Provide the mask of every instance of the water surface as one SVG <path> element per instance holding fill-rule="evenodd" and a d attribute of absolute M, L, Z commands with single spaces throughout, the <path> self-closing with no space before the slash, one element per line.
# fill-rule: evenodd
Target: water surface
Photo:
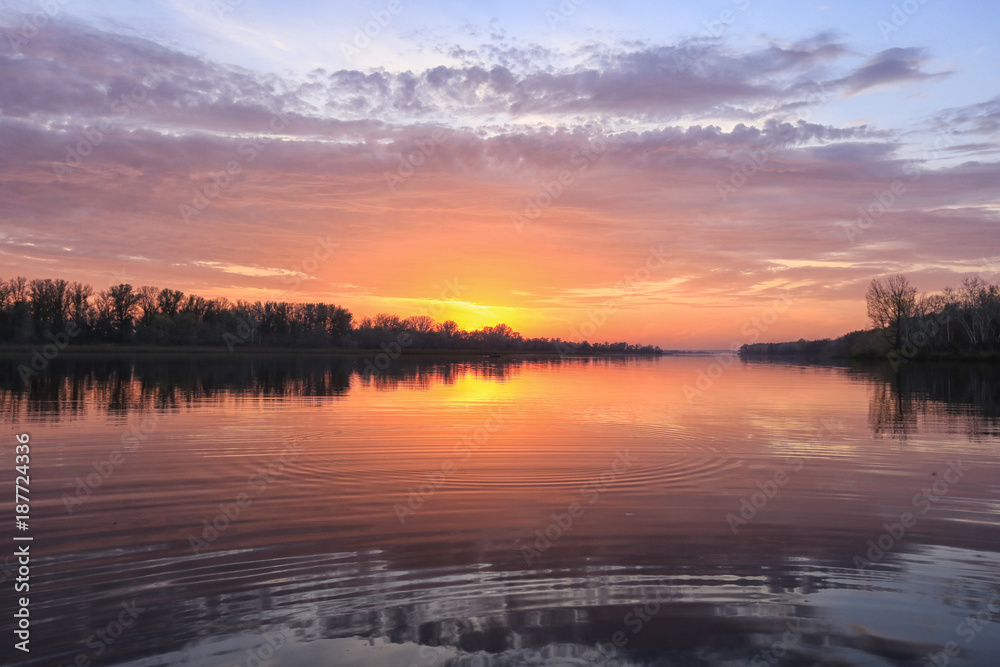
<path fill-rule="evenodd" d="M 946 656 L 952 665 L 995 665 L 1000 655 L 1000 384 L 996 367 L 937 365 L 902 369 L 785 365 L 696 357 L 635 360 L 401 360 L 374 377 L 358 361 L 310 356 L 163 356 L 59 358 L 28 386 L 16 375 L 16 356 L 0 362 L 4 424 L 2 488 L 13 489 L 13 434 L 31 434 L 32 650 L 27 659 L 2 645 L 7 664 L 64 665 L 83 657 L 94 665 L 399 665 L 923 665 Z M 11 610 L 12 557 L 6 556 L 3 600 Z M 136 618 L 118 635 L 114 624 L 128 607 Z"/>

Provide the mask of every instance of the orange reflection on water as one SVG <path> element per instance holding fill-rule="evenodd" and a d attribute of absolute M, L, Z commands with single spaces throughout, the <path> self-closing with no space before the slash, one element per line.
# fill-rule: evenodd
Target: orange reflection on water
<path fill-rule="evenodd" d="M 9 381 L 0 393 L 3 410 L 33 438 L 35 537 L 46 549 L 45 614 L 53 623 L 39 626 L 39 637 L 67 652 L 88 638 L 94 618 L 110 617 L 123 595 L 137 595 L 158 619 L 115 647 L 118 657 L 158 655 L 167 640 L 181 655 L 252 628 L 284 624 L 302 629 L 297 651 L 354 636 L 388 642 L 444 642 L 452 631 L 475 647 L 474 627 L 496 627 L 514 633 L 524 646 L 545 646 L 577 635 L 576 652 L 608 638 L 631 606 L 649 598 L 667 580 L 678 597 L 655 631 L 634 639 L 657 655 L 728 636 L 744 660 L 783 632 L 784 617 L 825 619 L 809 645 L 842 646 L 876 655 L 922 656 L 928 628 L 953 628 L 996 572 L 999 506 L 995 494 L 1000 403 L 988 368 L 915 368 L 898 375 L 870 369 L 744 363 L 732 358 L 464 360 L 400 359 L 374 376 L 362 360 L 284 354 L 276 357 L 121 358 L 57 362 L 49 375 L 27 389 Z M 873 571 L 857 569 L 853 559 L 906 510 L 919 518 Z M 137 427 L 144 437 L 80 502 L 66 505 L 80 483 L 96 473 Z M 919 630 L 871 607 L 873 595 L 890 596 L 895 609 L 928 609 Z M 946 487 L 939 486 L 956 459 L 964 474 Z M 926 489 L 935 495 L 926 513 L 913 500 Z"/>

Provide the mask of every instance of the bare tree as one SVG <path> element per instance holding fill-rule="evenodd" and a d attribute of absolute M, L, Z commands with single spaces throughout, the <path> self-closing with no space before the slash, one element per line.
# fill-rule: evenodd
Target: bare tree
<path fill-rule="evenodd" d="M 244 327 L 248 333 L 249 342 L 251 346 L 254 344 L 258 326 L 261 316 L 261 305 L 259 301 L 255 304 L 244 300 L 238 300 L 232 310 L 233 313 L 237 319 L 238 325 Z"/>
<path fill-rule="evenodd" d="M 881 330 L 892 348 L 899 350 L 908 342 L 908 331 L 910 320 L 915 314 L 917 290 L 909 284 L 905 276 L 897 273 L 882 280 L 877 278 L 872 280 L 866 293 L 867 313 L 874 327 Z"/>
<path fill-rule="evenodd" d="M 449 338 L 453 337 L 460 330 L 456 322 L 452 320 L 448 320 L 437 325 L 437 330 Z"/>
<path fill-rule="evenodd" d="M 15 305 L 28 303 L 28 279 L 22 276 L 18 276 L 12 279 L 7 283 L 10 289 L 12 301 Z"/>
<path fill-rule="evenodd" d="M 81 327 L 90 323 L 90 309 L 89 300 L 93 293 L 91 285 L 75 282 L 69 285 L 69 291 L 70 317 Z"/>
<path fill-rule="evenodd" d="M 43 331 L 52 331 L 62 328 L 69 308 L 69 304 L 67 288 L 68 284 L 65 280 L 37 279 L 30 282 L 30 289 L 32 310 L 36 333 L 40 335 Z"/>
<path fill-rule="evenodd" d="M 421 333 L 428 333 L 434 330 L 435 326 L 435 322 L 433 318 L 426 315 L 419 316 L 410 316 L 405 320 L 405 324 L 412 330 Z"/>
<path fill-rule="evenodd" d="M 198 321 L 202 321 L 205 315 L 210 309 L 210 305 L 205 298 L 195 295 L 189 295 L 185 304 L 181 309 L 181 313 L 189 313 L 194 315 Z"/>
<path fill-rule="evenodd" d="M 137 305 L 140 311 L 140 320 L 143 325 L 148 326 L 152 323 L 154 318 L 159 312 L 159 308 L 158 299 L 159 291 L 156 287 L 148 286 L 141 286 L 137 293 Z"/>
<path fill-rule="evenodd" d="M 121 284 L 110 287 L 106 293 L 102 291 L 101 296 L 106 295 L 110 307 L 112 322 L 119 335 L 122 336 L 131 331 L 132 320 L 138 300 L 138 295 L 129 284 Z"/>
<path fill-rule="evenodd" d="M 962 283 L 962 288 L 958 290 L 959 320 L 971 344 L 977 346 L 995 342 L 997 336 L 995 328 L 1000 318 L 1000 290 L 997 285 L 992 285 L 977 276 L 972 278 L 965 278 Z"/>
<path fill-rule="evenodd" d="M 95 314 L 94 321 L 95 327 L 101 336 L 105 336 L 109 337 L 113 334 L 115 329 L 114 318 L 114 303 L 108 291 L 102 290 L 95 296 L 94 309 Z"/>
<path fill-rule="evenodd" d="M 373 319 L 373 326 L 382 328 L 396 332 L 405 330 L 406 326 L 404 322 L 399 316 L 385 313 L 378 313 Z"/>
<path fill-rule="evenodd" d="M 157 303 L 160 313 L 169 317 L 176 315 L 184 296 L 183 292 L 176 290 L 164 289 L 158 294 Z"/>

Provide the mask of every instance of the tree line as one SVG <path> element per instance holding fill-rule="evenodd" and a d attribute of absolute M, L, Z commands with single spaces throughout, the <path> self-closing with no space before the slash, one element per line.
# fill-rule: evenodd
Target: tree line
<path fill-rule="evenodd" d="M 871 282 L 866 297 L 868 315 L 874 330 L 880 332 L 892 351 L 909 354 L 913 351 L 928 353 L 953 353 L 970 355 L 1000 352 L 1000 284 L 991 284 L 979 277 L 965 278 L 959 289 L 945 288 L 940 294 L 920 295 L 904 276 L 897 274 L 883 280 L 875 279 Z"/>
<path fill-rule="evenodd" d="M 662 354 L 659 347 L 616 342 L 593 343 L 564 341 L 558 338 L 525 338 L 504 323 L 466 332 L 453 321 L 437 322 L 429 316 L 402 317 L 384 313 L 356 321 L 348 309 L 333 304 L 209 299 L 167 288 L 118 284 L 96 293 L 90 285 L 58 279 L 33 279 L 17 277 L 8 280 L 0 279 L 0 343 L 27 344 L 71 337 L 74 343 L 168 346 L 219 346 L 229 348 L 291 347 L 375 350 L 380 349 L 481 350 L 503 352 L 535 352 L 569 354 Z"/>
<path fill-rule="evenodd" d="M 802 355 L 848 357 L 886 357 L 895 362 L 916 358 L 976 358 L 1000 356 L 1000 284 L 992 284 L 979 277 L 965 278 L 958 289 L 949 287 L 936 294 L 920 294 L 904 275 L 896 274 L 883 278 L 872 279 L 866 294 L 867 313 L 871 326 L 868 330 L 853 332 L 836 339 L 743 345 L 739 353 L 746 355 Z"/>

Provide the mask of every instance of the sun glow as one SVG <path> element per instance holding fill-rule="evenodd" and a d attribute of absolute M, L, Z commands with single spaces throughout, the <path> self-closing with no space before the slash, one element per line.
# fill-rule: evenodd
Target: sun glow
<path fill-rule="evenodd" d="M 518 331 L 518 326 L 522 321 L 519 310 L 515 308 L 500 306 L 493 306 L 461 301 L 427 301 L 425 312 L 431 313 L 436 321 L 441 322 L 451 320 L 455 321 L 459 328 L 469 331 L 480 329 L 486 326 L 494 326 L 500 323 L 505 323 Z"/>

